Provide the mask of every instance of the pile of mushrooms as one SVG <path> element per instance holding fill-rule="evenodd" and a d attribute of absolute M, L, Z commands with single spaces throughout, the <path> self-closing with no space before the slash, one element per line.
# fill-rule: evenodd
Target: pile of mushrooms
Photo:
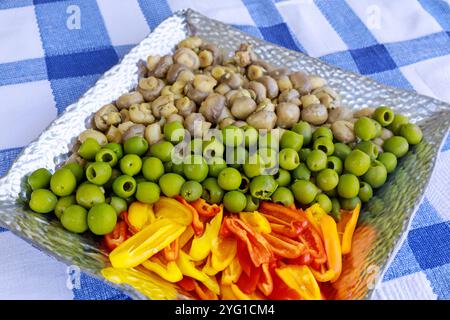
<path fill-rule="evenodd" d="M 144 136 L 150 144 L 156 143 L 163 138 L 162 128 L 166 122 L 181 121 L 192 136 L 205 133 L 211 127 L 223 128 L 231 124 L 238 126 L 249 125 L 257 129 L 271 130 L 276 127 L 288 129 L 301 120 L 306 121 L 315 126 L 326 125 L 331 128 L 336 139 L 346 143 L 354 141 L 353 123 L 357 117 L 370 114 L 370 109 L 360 110 L 355 113 L 342 106 L 339 94 L 327 85 L 327 81 L 323 78 L 300 71 L 291 72 L 284 68 L 275 68 L 258 58 L 250 45 L 242 44 L 229 60 L 217 46 L 207 42 L 196 36 L 192 36 L 180 42 L 173 55 L 157 56 L 149 56 L 142 71 L 142 76 L 135 91 L 123 94 L 113 103 L 103 106 L 94 116 L 95 130 L 89 129 L 82 134 L 83 140 L 89 135 L 102 142 L 123 142 L 133 136 Z M 194 130 L 194 122 L 201 123 L 200 130 Z"/>

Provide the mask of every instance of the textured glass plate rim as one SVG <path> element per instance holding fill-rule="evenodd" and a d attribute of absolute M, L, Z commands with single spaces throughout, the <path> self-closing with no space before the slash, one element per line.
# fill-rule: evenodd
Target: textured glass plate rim
<path fill-rule="evenodd" d="M 190 9 L 184 9 L 176 12 L 170 17 L 163 21 L 161 24 L 175 17 L 185 19 L 184 23 L 187 28 L 186 34 L 195 33 L 196 26 L 191 20 L 192 17 L 206 21 L 211 21 L 235 32 L 244 34 L 255 42 L 267 44 L 274 46 L 299 58 L 302 57 L 318 65 L 327 67 L 335 70 L 339 70 L 345 74 L 357 76 L 360 80 L 397 93 L 404 93 L 416 97 L 422 97 L 427 99 L 432 103 L 440 105 L 442 110 L 446 109 L 450 109 L 450 105 L 432 98 L 420 95 L 403 89 L 393 88 L 379 83 L 367 77 L 356 74 L 328 64 L 318 59 L 307 56 L 301 53 L 284 48 L 278 46 L 260 39 L 255 38 L 225 24 L 208 18 Z M 375 288 L 382 280 L 383 276 L 386 271 L 388 266 L 403 242 L 406 233 L 405 232 L 409 227 L 423 197 L 423 196 L 416 198 L 414 209 L 409 215 L 405 216 L 402 229 L 391 248 L 389 253 L 382 267 L 382 271 L 377 278 Z M 79 99 L 79 101 L 68 107 L 64 113 L 51 123 L 44 133 L 50 129 L 61 116 L 73 111 L 76 106 L 85 96 L 89 92 L 93 89 L 99 86 L 99 82 L 107 78 L 111 71 L 115 68 L 121 65 L 124 59 L 135 50 L 141 46 L 145 40 L 158 30 L 159 26 L 145 39 L 135 47 L 123 58 L 119 64 L 115 66 L 105 73 L 89 91 Z M 44 248 L 38 243 L 36 243 L 22 234 L 19 230 L 13 229 L 12 232 L 18 236 L 52 257 L 68 265 L 73 264 L 70 260 Z M 108 284 L 125 292 L 132 297 L 138 299 L 146 298 L 133 288 L 125 285 L 119 285 L 109 282 Z M 7 173 L 0 181 L 4 181 L 16 163 L 20 162 L 21 156 L 26 152 L 27 146 L 20 154 Z M 436 163 L 436 158 L 435 156 L 424 187 L 428 185 Z M 98 273 L 83 269 L 81 270 L 99 279 L 104 281 L 104 278 Z M 373 290 L 369 290 L 365 298 L 369 298 L 373 295 Z M 441 146 L 445 136 L 439 141 Z M 0 224 L 7 226 L 0 219 Z M 39 141 L 40 137 L 35 142 Z M 179 298 L 184 298 L 180 295 Z"/>

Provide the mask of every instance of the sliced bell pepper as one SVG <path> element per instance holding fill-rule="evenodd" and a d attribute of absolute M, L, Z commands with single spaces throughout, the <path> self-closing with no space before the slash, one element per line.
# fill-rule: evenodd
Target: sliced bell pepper
<path fill-rule="evenodd" d="M 168 281 L 173 283 L 182 280 L 183 276 L 180 270 L 175 262 L 171 261 L 166 264 L 164 264 L 161 260 L 156 257 L 153 257 L 148 260 L 144 261 L 142 264 L 145 268 L 157 274 L 164 279 Z"/>
<path fill-rule="evenodd" d="M 102 275 L 108 280 L 117 284 L 128 284 L 148 297 L 153 300 L 171 300 L 175 299 L 178 293 L 176 287 L 172 284 L 162 279 L 158 276 L 148 271 L 144 268 L 132 268 L 128 269 L 108 267 L 101 270 Z"/>
<path fill-rule="evenodd" d="M 296 258 L 288 260 L 288 264 L 305 265 L 309 265 L 311 264 L 313 259 L 310 252 L 307 252 Z"/>
<path fill-rule="evenodd" d="M 232 290 L 230 285 L 224 285 L 223 282 L 220 286 L 221 290 L 221 300 L 238 300 L 238 299 L 234 294 Z"/>
<path fill-rule="evenodd" d="M 126 211 L 122 211 L 119 216 L 126 224 L 130 233 L 134 235 L 135 234 L 140 231 L 140 230 L 134 227 L 130 222 L 128 218 L 128 212 Z"/>
<path fill-rule="evenodd" d="M 215 215 L 221 211 L 221 209 L 219 205 L 215 204 L 208 204 L 204 199 L 200 198 L 199 199 L 195 201 L 190 203 L 191 206 L 195 208 L 199 215 L 206 218 L 210 218 L 215 216 Z"/>
<path fill-rule="evenodd" d="M 262 295 L 257 292 L 255 292 L 251 294 L 246 294 L 240 290 L 238 286 L 234 284 L 232 284 L 230 285 L 233 295 L 239 300 L 265 300 L 265 299 Z"/>
<path fill-rule="evenodd" d="M 205 259 L 209 254 L 213 245 L 213 241 L 218 238 L 220 229 L 222 222 L 223 212 L 221 208 L 221 211 L 215 215 L 215 216 L 206 226 L 204 233 L 200 236 L 195 236 L 192 242 L 189 254 L 193 260 L 198 261 Z"/>
<path fill-rule="evenodd" d="M 291 238 L 297 238 L 299 234 L 299 231 L 295 230 L 292 226 L 292 225 L 287 224 L 271 223 L 270 222 L 271 229 L 273 234 L 278 234 Z"/>
<path fill-rule="evenodd" d="M 353 235 L 357 224 L 360 212 L 360 204 L 356 204 L 358 205 L 351 211 L 347 211 L 341 210 L 341 220 L 337 224 L 338 232 L 341 236 L 341 247 L 343 255 L 350 253 L 351 249 Z"/>
<path fill-rule="evenodd" d="M 271 270 L 271 274 L 273 281 L 273 288 L 272 292 L 268 297 L 269 299 L 274 300 L 301 300 L 303 299 L 297 291 L 291 288 L 279 277 L 275 271 L 275 269 Z"/>
<path fill-rule="evenodd" d="M 179 202 L 171 198 L 164 197 L 160 197 L 160 199 L 154 204 L 153 209 L 157 218 L 165 218 L 170 219 L 182 225 L 189 226 L 193 220 L 193 215 L 192 211 L 185 206 Z"/>
<path fill-rule="evenodd" d="M 240 290 L 246 294 L 250 294 L 254 293 L 257 287 L 260 280 L 262 268 L 260 267 L 256 267 L 252 264 L 250 265 L 251 269 L 249 273 L 242 272 L 237 282 L 238 283 L 236 283 Z"/>
<path fill-rule="evenodd" d="M 195 235 L 199 236 L 203 233 L 204 229 L 204 224 L 200 219 L 199 215 L 196 209 L 188 203 L 185 199 L 178 195 L 174 197 L 176 198 L 175 199 L 188 209 L 191 212 L 192 216 L 192 222 L 191 222 Z"/>
<path fill-rule="evenodd" d="M 264 263 L 269 263 L 272 258 L 273 260 L 273 254 L 267 241 L 262 235 L 254 231 L 248 224 L 241 220 L 236 217 L 231 217 L 229 216 L 224 219 L 224 222 L 229 231 L 233 233 L 238 239 L 246 244 L 248 252 L 253 263 L 257 267 Z"/>
<path fill-rule="evenodd" d="M 321 236 L 319 234 L 315 229 L 311 227 L 309 221 L 304 221 L 302 222 L 293 222 L 294 228 L 298 228 L 299 235 L 298 238 L 305 246 L 308 250 L 314 259 L 314 262 L 319 265 L 325 263 L 327 259 L 327 257 Z"/>
<path fill-rule="evenodd" d="M 327 263 L 328 269 L 333 271 L 335 274 L 333 278 L 330 281 L 334 282 L 338 279 L 341 273 L 342 269 L 342 254 L 341 247 L 337 230 L 337 226 L 335 220 L 330 216 L 326 214 L 320 218 L 320 225 L 324 239 L 324 243 L 325 249 L 327 256 Z"/>
<path fill-rule="evenodd" d="M 201 283 L 199 283 L 196 281 L 194 281 L 195 288 L 195 292 L 201 300 L 218 300 L 218 298 L 217 294 L 216 294 L 210 290 Z"/>
<path fill-rule="evenodd" d="M 169 261 L 175 261 L 178 257 L 178 255 L 180 247 L 179 242 L 179 238 L 177 238 L 166 247 L 163 249 L 163 253 L 166 260 Z"/>
<path fill-rule="evenodd" d="M 315 229 L 316 231 L 321 232 L 320 224 L 320 220 L 322 216 L 326 214 L 326 212 L 322 209 L 318 203 L 316 203 L 309 207 L 304 211 L 308 219 L 308 220 Z"/>
<path fill-rule="evenodd" d="M 293 210 L 289 208 L 282 205 L 265 201 L 260 204 L 259 210 L 265 214 L 274 216 L 278 218 L 288 222 L 297 221 L 303 221 L 307 219 L 303 211 L 298 209 L 297 210 Z"/>
<path fill-rule="evenodd" d="M 128 268 L 136 266 L 147 260 L 168 245 L 182 234 L 187 227 L 171 220 L 162 218 L 149 225 L 128 239 L 117 247 L 110 253 L 109 257 L 113 267 L 118 268 Z"/>
<path fill-rule="evenodd" d="M 122 243 L 129 237 L 127 225 L 125 221 L 119 221 L 112 232 L 104 236 L 104 243 L 107 248 L 111 251 L 113 250 Z"/>
<path fill-rule="evenodd" d="M 258 288 L 265 296 L 269 296 L 272 293 L 273 289 L 273 280 L 270 271 L 269 264 L 266 263 L 261 266 L 261 272 L 260 279 L 258 283 Z"/>
<path fill-rule="evenodd" d="M 179 248 L 181 249 L 192 239 L 194 235 L 194 231 L 192 227 L 193 226 L 188 226 L 184 232 L 183 232 L 179 238 Z"/>
<path fill-rule="evenodd" d="M 241 273 L 242 273 L 242 267 L 237 256 L 232 260 L 232 261 L 228 267 L 222 272 L 222 276 L 221 281 L 222 285 L 231 285 L 232 283 L 236 283 L 239 278 Z"/>
<path fill-rule="evenodd" d="M 237 251 L 237 241 L 233 238 L 224 238 L 220 236 L 214 240 L 213 239 L 213 244 L 211 250 L 211 267 L 218 271 L 222 271 L 230 265 L 236 255 Z"/>
<path fill-rule="evenodd" d="M 274 270 L 287 286 L 296 291 L 303 299 L 308 300 L 321 300 L 322 298 L 320 289 L 316 280 L 310 269 L 306 266 L 290 265 L 286 265 Z"/>
<path fill-rule="evenodd" d="M 183 275 L 188 276 L 203 283 L 206 287 L 216 294 L 220 294 L 220 290 L 219 286 L 215 277 L 208 276 L 203 272 L 197 269 L 195 265 L 190 256 L 181 250 L 179 253 L 179 256 L 176 262 L 179 268 Z"/>
<path fill-rule="evenodd" d="M 215 276 L 219 271 L 214 268 L 213 267 L 211 261 L 211 255 L 209 255 L 206 262 L 203 267 L 201 271 L 210 276 Z"/>
<path fill-rule="evenodd" d="M 239 213 L 239 218 L 245 222 L 253 228 L 256 232 L 261 233 L 270 233 L 271 231 L 271 227 L 268 220 L 262 214 L 257 211 L 253 211 L 255 212 L 243 212 Z"/>
<path fill-rule="evenodd" d="M 241 269 L 245 274 L 250 275 L 253 265 L 249 252 L 247 248 L 246 243 L 243 242 L 238 240 L 237 249 L 237 258 L 239 262 Z"/>
<path fill-rule="evenodd" d="M 133 227 L 136 231 L 140 231 L 143 227 L 155 221 L 155 215 L 153 211 L 153 205 L 144 203 L 136 201 L 129 206 L 128 211 L 128 221 Z"/>
<path fill-rule="evenodd" d="M 273 234 L 263 234 L 264 237 L 270 245 L 271 251 L 277 256 L 284 258 L 292 259 L 300 257 L 305 251 L 305 247 L 302 243 L 289 238 L 282 235 L 271 233 Z"/>
<path fill-rule="evenodd" d="M 183 278 L 179 281 L 177 283 L 180 287 L 186 291 L 190 292 L 195 290 L 195 280 L 192 278 L 187 276 L 183 276 Z"/>

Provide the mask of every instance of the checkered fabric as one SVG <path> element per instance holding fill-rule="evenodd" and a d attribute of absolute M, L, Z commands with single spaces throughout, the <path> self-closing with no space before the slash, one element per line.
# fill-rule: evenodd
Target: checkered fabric
<path fill-rule="evenodd" d="M 4 124 L 0 128 L 0 175 L 5 173 L 22 148 L 34 139 L 70 104 L 74 102 L 107 70 L 118 62 L 123 55 L 176 10 L 189 7 L 215 19 L 231 24 L 248 33 L 288 48 L 304 52 L 337 66 L 362 74 L 389 85 L 409 89 L 450 102 L 450 0 L 308 0 L 286 1 L 254 0 L 207 1 L 199 0 L 1 0 L 0 6 L 0 117 Z M 375 297 L 379 299 L 450 299 L 450 136 L 442 147 L 430 185 L 401 247 L 376 291 Z M 125 295 L 102 282 L 82 274 L 79 288 L 69 289 L 67 267 L 43 254 L 5 230 L 1 230 L 0 237 L 0 298 L 81 299 L 128 299 Z"/>

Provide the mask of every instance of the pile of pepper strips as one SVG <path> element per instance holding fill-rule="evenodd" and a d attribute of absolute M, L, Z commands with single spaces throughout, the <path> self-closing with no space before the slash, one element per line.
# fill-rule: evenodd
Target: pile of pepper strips
<path fill-rule="evenodd" d="M 153 205 L 136 202 L 132 203 L 127 212 L 122 212 L 118 223 L 113 232 L 104 236 L 104 245 L 110 252 L 109 257 L 113 268 L 133 268 L 140 265 L 169 282 L 176 284 L 192 296 L 199 299 L 242 299 L 246 300 L 263 299 L 325 299 L 328 285 L 338 279 L 342 270 L 342 256 L 350 252 L 352 238 L 358 219 L 360 209 L 359 205 L 352 211 L 341 210 L 341 218 L 338 223 L 317 204 L 303 210 L 294 206 L 287 207 L 269 202 L 262 202 L 258 211 L 235 214 L 223 213 L 223 206 L 207 204 L 202 198 L 188 204 L 182 197 L 169 198 L 161 197 L 159 201 Z"/>

